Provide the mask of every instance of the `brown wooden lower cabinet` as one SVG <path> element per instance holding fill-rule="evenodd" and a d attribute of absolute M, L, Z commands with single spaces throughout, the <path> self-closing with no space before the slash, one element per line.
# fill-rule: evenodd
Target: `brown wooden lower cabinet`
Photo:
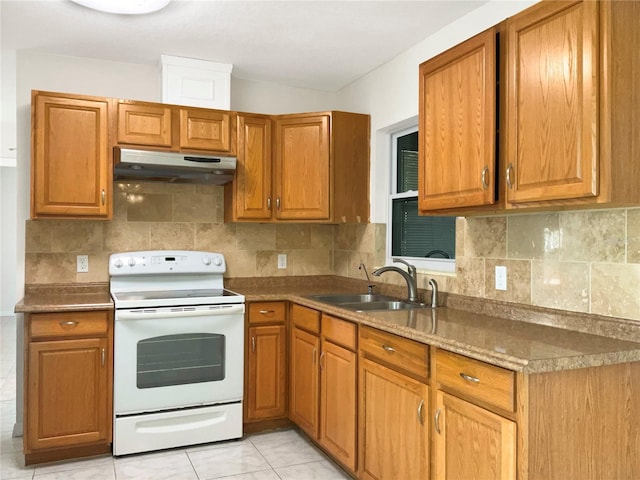
<path fill-rule="evenodd" d="M 516 423 L 451 395 L 438 391 L 436 404 L 435 425 L 436 432 L 433 439 L 435 447 L 435 479 L 440 480 L 460 480 L 471 479 L 494 480 L 515 480 L 516 454 Z"/>
<path fill-rule="evenodd" d="M 291 343 L 290 374 L 289 418 L 313 439 L 317 439 L 318 434 L 319 391 L 318 374 L 319 376 L 318 360 L 320 345 L 320 340 L 318 336 L 305 331 L 299 328 L 292 328 Z"/>
<path fill-rule="evenodd" d="M 25 421 L 24 444 L 25 460 L 27 464 L 108 452 L 112 438 L 112 313 L 105 311 L 41 313 L 27 315 L 25 327 L 27 352 L 25 374 Z"/>
<path fill-rule="evenodd" d="M 360 433 L 359 437 L 360 453 L 360 478 L 382 480 L 409 479 L 429 479 L 429 434 L 428 407 L 429 389 L 427 385 L 375 362 L 361 358 L 359 372 L 360 393 L 359 410 Z"/>

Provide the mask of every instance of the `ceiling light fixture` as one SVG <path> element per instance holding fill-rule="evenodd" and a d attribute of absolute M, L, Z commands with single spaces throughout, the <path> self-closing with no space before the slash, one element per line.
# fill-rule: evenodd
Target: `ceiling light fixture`
<path fill-rule="evenodd" d="M 130 15 L 151 13 L 159 10 L 165 7 L 171 0 L 70 0 L 76 3 L 92 9 L 104 12 L 116 14 L 123 14 Z"/>

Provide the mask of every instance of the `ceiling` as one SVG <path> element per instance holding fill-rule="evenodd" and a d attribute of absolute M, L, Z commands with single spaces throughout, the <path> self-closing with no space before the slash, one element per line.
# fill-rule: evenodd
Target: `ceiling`
<path fill-rule="evenodd" d="M 373 1 L 359 0 L 337 1 L 295 0 L 282 1 L 174 0 L 163 10 L 144 16 L 124 16 L 96 12 L 66 0 L 0 0 L 1 42 L 3 49 L 20 50 L 156 65 L 164 54 L 233 64 L 233 76 L 331 92 L 335 92 L 383 64 L 456 19 L 484 4 L 486 0 L 433 0 L 411 1 L 383 0 Z"/>

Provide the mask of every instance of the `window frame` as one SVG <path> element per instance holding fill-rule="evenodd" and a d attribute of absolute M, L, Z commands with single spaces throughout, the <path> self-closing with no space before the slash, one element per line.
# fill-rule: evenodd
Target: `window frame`
<path fill-rule="evenodd" d="M 397 193 L 397 177 L 398 173 L 397 148 L 398 138 L 408 134 L 418 132 L 418 126 L 416 122 L 409 126 L 390 133 L 391 146 L 390 159 L 391 157 L 390 166 L 391 170 L 390 175 L 389 196 L 387 210 L 386 253 L 386 264 L 389 265 L 393 264 L 393 258 L 399 258 L 413 264 L 417 270 L 433 273 L 444 274 L 455 274 L 455 259 L 428 258 L 403 256 L 392 256 L 393 201 L 397 199 L 418 197 L 418 191 L 414 190 L 410 190 L 406 192 Z"/>

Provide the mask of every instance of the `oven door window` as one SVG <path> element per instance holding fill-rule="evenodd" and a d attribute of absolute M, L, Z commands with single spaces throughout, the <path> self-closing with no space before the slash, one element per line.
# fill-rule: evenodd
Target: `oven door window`
<path fill-rule="evenodd" d="M 137 343 L 137 385 L 139 389 L 217 381 L 225 380 L 225 336 L 220 334 L 198 333 L 189 333 L 154 337 L 142 340 Z"/>

